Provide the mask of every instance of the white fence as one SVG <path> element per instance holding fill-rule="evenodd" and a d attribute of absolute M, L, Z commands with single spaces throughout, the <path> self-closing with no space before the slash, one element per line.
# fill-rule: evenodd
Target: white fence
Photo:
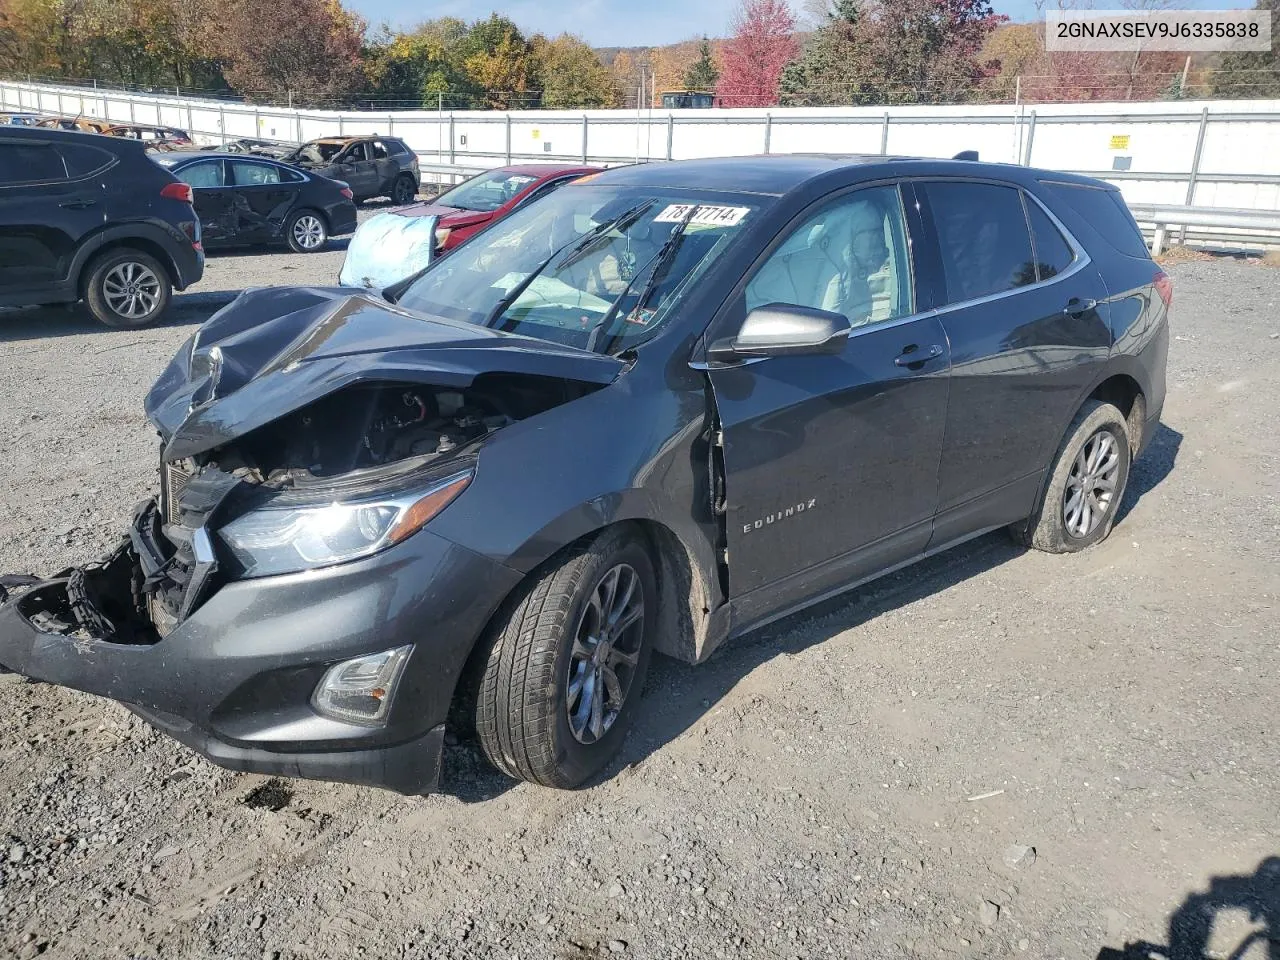
<path fill-rule="evenodd" d="M 592 161 L 606 164 L 740 154 L 815 152 L 883 153 L 946 157 L 963 150 L 978 150 L 982 159 L 1080 172 L 1118 183 L 1129 202 L 1280 211 L 1280 100 L 1062 104 L 1028 106 L 994 105 L 612 111 L 408 112 L 381 113 L 305 110 L 0 80 L 0 109 L 89 116 L 187 128 L 199 142 L 213 144 L 245 136 L 294 141 L 335 134 L 380 134 L 400 136 L 427 162 L 487 167 L 520 160 Z"/>

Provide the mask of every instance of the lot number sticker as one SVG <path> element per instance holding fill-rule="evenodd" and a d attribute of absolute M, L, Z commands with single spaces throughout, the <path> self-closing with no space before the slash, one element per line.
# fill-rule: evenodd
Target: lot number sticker
<path fill-rule="evenodd" d="M 742 221 L 749 212 L 751 208 L 722 206 L 700 206 L 690 220 L 690 224 L 725 226 L 735 226 Z M 674 204 L 668 206 L 654 218 L 654 223 L 678 223 L 684 221 L 696 205 L 691 204 Z"/>

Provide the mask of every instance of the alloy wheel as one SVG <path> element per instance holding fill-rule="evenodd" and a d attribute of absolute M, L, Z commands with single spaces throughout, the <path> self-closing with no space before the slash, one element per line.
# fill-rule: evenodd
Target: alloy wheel
<path fill-rule="evenodd" d="M 619 564 L 608 570 L 593 589 L 575 632 L 568 670 L 566 701 L 570 731 L 579 743 L 590 744 L 600 740 L 615 723 L 630 691 L 644 636 L 644 596 L 639 574 L 629 564 Z"/>
<path fill-rule="evenodd" d="M 108 307 L 118 316 L 132 320 L 140 320 L 154 312 L 162 297 L 162 284 L 157 275 L 142 263 L 127 261 L 112 268 L 103 279 L 103 297 Z"/>
<path fill-rule="evenodd" d="M 1120 450 L 1115 437 L 1109 430 L 1101 429 L 1089 438 L 1076 456 L 1067 479 L 1063 500 L 1063 519 L 1067 532 L 1078 540 L 1088 536 L 1101 525 L 1113 507 L 1121 463 Z"/>
<path fill-rule="evenodd" d="M 324 243 L 325 234 L 323 225 L 315 215 L 305 214 L 295 221 L 292 229 L 293 237 L 298 246 L 306 250 L 316 250 Z"/>

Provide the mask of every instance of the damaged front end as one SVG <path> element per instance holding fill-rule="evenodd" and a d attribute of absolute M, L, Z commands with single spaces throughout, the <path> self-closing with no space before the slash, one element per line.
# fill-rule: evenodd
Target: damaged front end
<path fill-rule="evenodd" d="M 12 671 L 120 700 L 172 735 L 226 766 L 381 785 L 416 793 L 433 782 L 435 763 L 410 762 L 402 775 L 386 774 L 387 745 L 440 737 L 456 668 L 435 663 L 428 674 L 410 652 L 430 633 L 442 654 L 457 645 L 457 671 L 482 623 L 487 603 L 459 601 L 478 584 L 503 595 L 518 579 L 514 572 L 422 530 L 429 521 L 465 490 L 479 464 L 481 447 L 493 432 L 594 391 L 618 376 L 621 362 L 575 349 L 408 313 L 346 290 L 298 289 L 249 291 L 208 321 L 178 353 L 147 397 L 146 409 L 161 438 L 160 495 L 139 505 L 121 544 L 103 560 L 44 579 L 0 578 L 0 665 Z M 405 675 L 419 712 L 391 709 L 326 714 L 316 707 L 319 685 L 335 665 L 383 655 L 411 660 Z M 331 750 L 356 751 L 336 762 Z"/>

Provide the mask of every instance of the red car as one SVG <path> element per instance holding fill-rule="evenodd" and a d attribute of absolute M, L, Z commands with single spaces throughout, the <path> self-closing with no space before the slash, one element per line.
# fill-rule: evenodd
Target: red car
<path fill-rule="evenodd" d="M 520 205 L 547 194 L 573 180 L 588 174 L 599 172 L 602 168 L 593 166 L 531 163 L 497 168 L 476 176 L 447 191 L 433 201 L 414 205 L 395 211 L 398 215 L 410 217 L 439 216 L 435 245 L 439 254 L 452 249 L 489 224 L 504 217 Z"/>

